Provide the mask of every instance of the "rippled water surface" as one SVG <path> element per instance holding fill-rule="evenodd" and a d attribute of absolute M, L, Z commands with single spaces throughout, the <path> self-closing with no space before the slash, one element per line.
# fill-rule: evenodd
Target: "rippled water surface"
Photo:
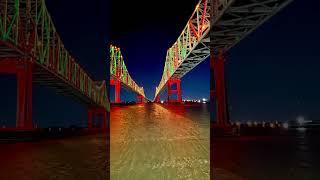
<path fill-rule="evenodd" d="M 54 140 L 45 140 L 37 142 L 30 142 L 10 144 L 0 144 L 0 179 L 3 180 L 80 180 L 103 180 L 107 178 L 106 169 L 107 160 L 106 145 L 106 139 L 105 135 L 92 135 L 88 136 L 85 136 Z"/>
<path fill-rule="evenodd" d="M 210 142 L 209 117 L 209 113 L 206 105 L 188 106 L 163 106 L 156 104 L 141 104 L 137 105 L 120 107 L 112 107 L 111 112 L 110 135 L 110 158 L 111 180 L 163 180 L 186 179 L 195 179 L 200 180 L 205 179 L 209 179 L 209 164 Z"/>
<path fill-rule="evenodd" d="M 320 137 L 319 132 L 308 132 L 308 130 L 303 132 L 295 131 L 286 136 L 260 137 L 252 137 L 224 138 L 213 138 L 213 149 L 214 165 L 216 169 L 215 177 L 220 180 L 231 179 L 264 180 L 320 180 Z"/>

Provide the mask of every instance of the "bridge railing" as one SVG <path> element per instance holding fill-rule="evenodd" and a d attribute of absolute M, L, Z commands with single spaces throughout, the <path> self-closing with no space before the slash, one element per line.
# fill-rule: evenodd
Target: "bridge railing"
<path fill-rule="evenodd" d="M 67 81 L 96 103 L 104 107 L 108 108 L 108 103 L 106 87 L 104 82 L 97 83 L 93 81 L 80 65 L 76 63 L 75 59 L 69 54 L 56 30 L 50 15 L 45 4 L 45 0 L 0 0 L 0 41 L 7 44 L 11 47 L 16 47 L 21 52 L 23 52 L 22 56 L 32 57 L 36 62 Z"/>
<path fill-rule="evenodd" d="M 113 77 L 120 79 L 121 82 L 125 84 L 133 90 L 144 97 L 145 97 L 144 91 L 143 87 L 138 86 L 137 84 L 131 77 L 124 62 L 124 61 L 120 48 L 116 47 L 117 46 L 110 45 L 110 76 Z"/>
<path fill-rule="evenodd" d="M 172 76 L 178 68 L 186 59 L 195 48 L 208 33 L 210 29 L 210 8 L 209 6 L 210 0 L 200 0 L 191 16 L 182 32 L 174 44 L 167 50 L 166 59 L 162 76 L 161 80 L 159 84 L 156 88 L 155 97 L 159 94 L 167 82 Z"/>

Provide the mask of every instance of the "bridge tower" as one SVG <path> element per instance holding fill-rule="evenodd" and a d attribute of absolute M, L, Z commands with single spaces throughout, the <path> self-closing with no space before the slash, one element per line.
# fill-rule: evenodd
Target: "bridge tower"
<path fill-rule="evenodd" d="M 181 88 L 180 83 L 181 85 L 181 81 L 180 79 L 176 79 L 172 78 L 168 80 L 167 83 L 168 103 L 176 102 L 180 103 L 182 102 L 181 93 Z M 172 97 L 173 94 L 176 94 L 176 99 L 175 101 Z M 172 85 L 176 85 L 176 89 L 173 89 Z"/>
<path fill-rule="evenodd" d="M 157 95 L 155 99 L 156 104 L 157 103 L 160 103 L 161 102 L 160 97 L 160 95 Z"/>
<path fill-rule="evenodd" d="M 96 118 L 97 119 L 100 121 L 100 128 L 102 129 L 106 129 L 107 127 L 107 113 L 106 109 L 98 107 L 89 107 L 88 110 L 88 129 L 98 128 L 93 126 L 93 122 Z"/>
<path fill-rule="evenodd" d="M 220 126 L 224 127 L 230 125 L 227 102 L 226 94 L 225 75 L 225 55 L 223 51 L 217 52 L 216 53 L 213 49 L 211 50 L 210 63 L 211 80 L 210 95 L 211 101 L 215 103 L 216 110 L 215 123 L 216 126 Z"/>
<path fill-rule="evenodd" d="M 16 76 L 17 82 L 17 98 L 16 121 L 16 128 L 19 129 L 32 129 L 33 127 L 32 112 L 32 87 L 33 79 L 32 81 L 33 62 L 29 59 L 7 58 L 3 58 L 5 59 L 0 59 L 0 73 L 3 74 L 12 74 Z"/>
<path fill-rule="evenodd" d="M 137 103 L 143 103 L 144 101 L 144 97 L 142 95 L 138 94 L 137 95 Z"/>
<path fill-rule="evenodd" d="M 111 79 L 110 81 L 110 85 L 114 86 L 115 88 L 114 87 L 115 91 L 115 101 L 113 102 L 117 103 L 121 103 L 120 93 L 121 89 L 121 84 L 120 79 Z"/>

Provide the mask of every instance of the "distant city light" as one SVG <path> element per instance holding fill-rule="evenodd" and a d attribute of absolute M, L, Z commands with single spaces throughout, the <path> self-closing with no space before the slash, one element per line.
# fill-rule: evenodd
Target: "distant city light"
<path fill-rule="evenodd" d="M 289 124 L 286 122 L 282 124 L 283 128 L 288 129 L 289 128 Z"/>
<path fill-rule="evenodd" d="M 273 128 L 274 126 L 274 124 L 272 123 L 270 123 L 270 127 Z"/>
<path fill-rule="evenodd" d="M 305 119 L 304 116 L 298 116 L 296 119 L 298 124 L 301 125 L 303 125 L 305 123 Z"/>
<path fill-rule="evenodd" d="M 296 129 L 301 132 L 307 131 L 306 130 L 306 128 L 304 127 L 300 127 Z"/>

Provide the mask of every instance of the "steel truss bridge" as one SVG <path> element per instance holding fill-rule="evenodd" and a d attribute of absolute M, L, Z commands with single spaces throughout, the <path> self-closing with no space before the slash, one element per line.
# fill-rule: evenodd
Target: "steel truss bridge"
<path fill-rule="evenodd" d="M 224 71 L 225 54 L 234 46 L 278 12 L 293 0 L 200 0 L 182 32 L 176 41 L 167 51 L 163 73 L 159 84 L 156 88 L 154 101 L 160 101 L 160 93 L 167 88 L 168 96 L 168 102 L 181 102 L 181 90 L 180 83 L 182 77 L 210 56 L 211 82 L 211 90 L 210 95 L 211 101 L 215 101 L 216 111 L 216 123 L 224 125 L 229 123 L 226 97 Z M 176 84 L 177 89 L 172 89 L 172 84 Z M 171 97 L 174 93 L 177 95 L 175 100 Z"/>
<path fill-rule="evenodd" d="M 107 97 L 106 82 L 93 80 L 68 52 L 63 43 L 55 27 L 45 4 L 45 0 L 0 0 L 0 73 L 5 74 L 14 74 L 17 78 L 17 104 L 16 129 L 30 129 L 34 128 L 32 117 L 32 90 L 33 82 L 55 89 L 57 93 L 68 96 L 88 106 L 88 127 L 93 128 L 93 118 L 100 118 L 101 122 L 99 126 L 106 127 L 106 114 L 109 109 L 109 102 Z"/>
<path fill-rule="evenodd" d="M 143 87 L 138 86 L 137 84 L 132 78 L 129 73 L 124 61 L 120 48 L 112 45 L 110 47 L 110 85 L 114 86 L 115 88 L 115 103 L 120 103 L 121 101 L 121 87 L 125 87 L 124 88 L 133 92 L 137 94 L 137 102 L 141 103 L 145 101 L 146 99 Z"/>

